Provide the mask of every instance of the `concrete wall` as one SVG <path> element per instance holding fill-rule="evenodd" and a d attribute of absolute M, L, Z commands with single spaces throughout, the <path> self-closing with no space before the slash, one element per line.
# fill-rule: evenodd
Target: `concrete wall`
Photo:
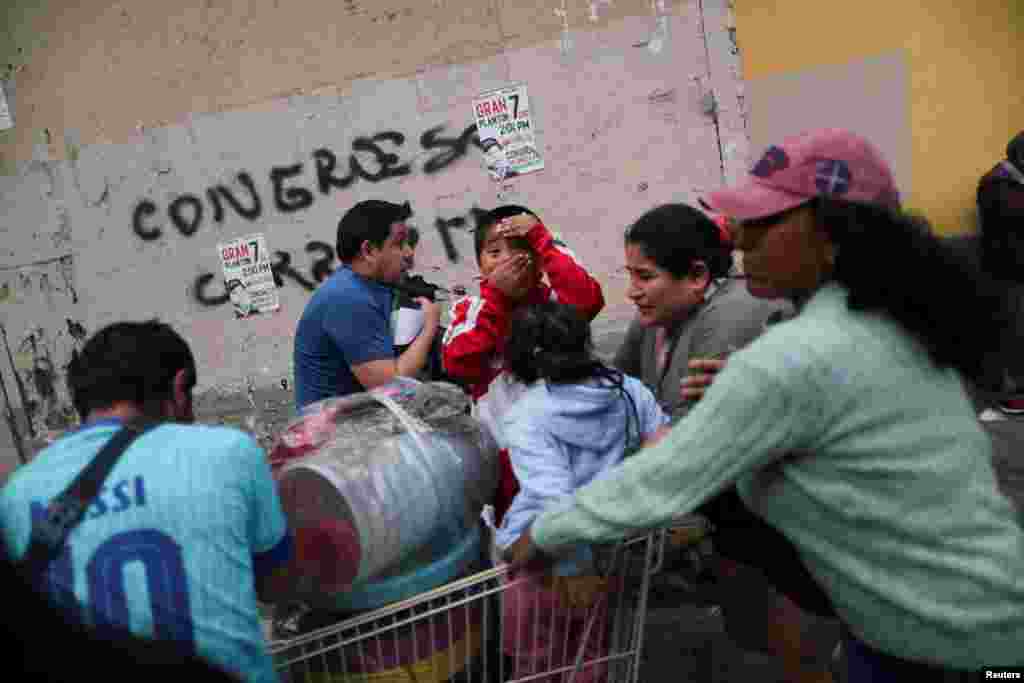
<path fill-rule="evenodd" d="M 736 0 L 736 24 L 743 48 L 743 70 L 753 90 L 761 80 L 813 82 L 824 74 L 846 78 L 850 88 L 842 99 L 848 119 L 880 119 L 879 112 L 890 115 L 891 130 L 882 131 L 881 139 L 901 134 L 910 135 L 905 144 L 886 150 L 892 157 L 910 156 L 903 165 L 914 177 L 906 203 L 928 215 L 939 233 L 948 234 L 974 230 L 976 224 L 975 195 L 978 178 L 1004 156 L 1007 141 L 1024 127 L 1024 5 L 1020 0 L 985 0 L 971 4 L 944 0 L 865 0 L 854 3 L 818 2 L 810 0 Z M 829 88 L 803 87 L 798 107 L 792 100 L 792 90 L 778 89 L 774 102 L 767 86 L 758 101 L 750 104 L 753 120 L 785 116 L 781 110 L 800 110 L 804 119 L 818 114 L 823 126 L 838 105 Z M 887 73 L 876 71 L 877 62 L 896 59 L 905 64 Z M 887 96 L 895 78 L 906 93 L 894 101 Z M 869 82 L 860 77 L 865 73 L 878 73 Z M 787 105 L 777 101 L 784 95 L 791 99 Z"/>
<path fill-rule="evenodd" d="M 745 90 L 751 114 L 749 130 L 752 149 L 763 149 L 791 135 L 826 125 L 853 130 L 867 138 L 880 149 L 891 167 L 898 187 L 904 199 L 914 202 L 913 136 L 910 124 L 909 87 L 909 68 L 904 51 L 899 51 L 844 64 L 819 66 L 805 70 L 770 75 L 748 81 Z"/>
<path fill-rule="evenodd" d="M 350 205 L 367 198 L 411 201 L 422 237 L 417 269 L 438 284 L 476 289 L 472 234 L 474 211 L 510 201 L 532 206 L 600 278 L 609 304 L 598 330 L 622 330 L 631 312 L 624 299 L 621 230 L 647 208 L 665 201 L 689 201 L 742 172 L 747 162 L 745 118 L 729 8 L 720 2 L 641 2 L 379 2 L 371 3 L 184 2 L 177 8 L 135 0 L 87 11 L 72 3 L 50 2 L 45 11 L 16 3 L 10 13 L 15 128 L 0 135 L 0 154 L 9 173 L 0 179 L 0 314 L 19 376 L 0 358 L 5 385 L 15 395 L 19 379 L 36 434 L 62 427 L 70 418 L 61 369 L 81 336 L 113 321 L 158 316 L 180 330 L 193 345 L 207 402 L 291 379 L 292 330 L 311 291 L 336 263 L 333 252 L 337 219 Z M 484 90 L 517 82 L 528 84 L 545 170 L 498 186 L 487 177 L 473 133 L 471 99 Z M 281 312 L 237 322 L 225 300 L 215 245 L 221 240 L 254 232 L 265 233 L 281 279 Z M 460 257 L 452 263 L 442 246 L 441 229 L 448 229 Z M 332 163 L 335 178 L 353 177 L 344 188 L 319 183 Z M 225 195 L 235 196 L 243 211 L 233 210 Z"/>

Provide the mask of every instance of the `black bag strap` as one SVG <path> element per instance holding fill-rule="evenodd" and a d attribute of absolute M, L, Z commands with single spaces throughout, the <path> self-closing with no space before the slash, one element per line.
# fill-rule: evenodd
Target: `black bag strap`
<path fill-rule="evenodd" d="M 50 502 L 44 518 L 33 521 L 29 545 L 19 567 L 26 579 L 35 584 L 46 570 L 50 562 L 59 554 L 71 530 L 81 521 L 85 511 L 97 495 L 117 461 L 134 440 L 157 425 L 157 422 L 134 422 L 126 424 L 109 440 L 63 492 Z"/>

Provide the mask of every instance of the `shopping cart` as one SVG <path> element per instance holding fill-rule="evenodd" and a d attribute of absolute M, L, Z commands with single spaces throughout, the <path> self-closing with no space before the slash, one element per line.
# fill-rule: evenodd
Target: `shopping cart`
<path fill-rule="evenodd" d="M 668 531 L 656 531 L 595 552 L 600 584 L 588 595 L 548 592 L 547 596 L 557 595 L 562 604 L 535 605 L 533 610 L 516 609 L 515 600 L 539 594 L 524 589 L 542 579 L 521 572 L 512 578 L 504 566 L 484 571 L 406 600 L 304 635 L 271 643 L 270 650 L 282 679 L 285 683 L 434 683 L 565 682 L 636 683 L 651 576 L 660 570 Z M 524 613 L 530 615 L 531 624 L 516 623 Z"/>

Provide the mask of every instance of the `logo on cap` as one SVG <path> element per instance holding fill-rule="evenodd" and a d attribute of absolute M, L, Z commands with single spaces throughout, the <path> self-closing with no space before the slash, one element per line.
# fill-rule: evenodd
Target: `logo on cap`
<path fill-rule="evenodd" d="M 762 178 L 766 178 L 779 171 L 783 170 L 789 166 L 789 158 L 785 151 L 781 148 L 776 146 L 769 146 L 762 157 L 755 165 L 751 171 L 752 175 Z"/>
<path fill-rule="evenodd" d="M 815 183 L 818 190 L 824 194 L 833 195 L 841 195 L 847 193 L 850 189 L 850 184 L 852 179 L 849 167 L 845 161 L 839 160 L 826 159 L 818 162 L 815 177 Z"/>

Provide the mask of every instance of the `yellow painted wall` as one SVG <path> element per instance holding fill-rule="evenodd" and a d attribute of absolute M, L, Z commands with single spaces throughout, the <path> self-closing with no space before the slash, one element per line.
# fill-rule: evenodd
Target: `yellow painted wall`
<path fill-rule="evenodd" d="M 745 77 L 749 79 L 799 71 L 813 67 L 846 63 L 900 49 L 906 50 L 910 66 L 911 129 L 913 138 L 912 185 L 906 204 L 927 214 L 939 233 L 950 234 L 975 228 L 974 198 L 978 177 L 1004 156 L 1007 141 L 1024 127 L 1024 0 L 978 0 L 969 3 L 952 0 L 861 0 L 854 2 L 811 0 L 735 0 L 737 31 Z"/>

